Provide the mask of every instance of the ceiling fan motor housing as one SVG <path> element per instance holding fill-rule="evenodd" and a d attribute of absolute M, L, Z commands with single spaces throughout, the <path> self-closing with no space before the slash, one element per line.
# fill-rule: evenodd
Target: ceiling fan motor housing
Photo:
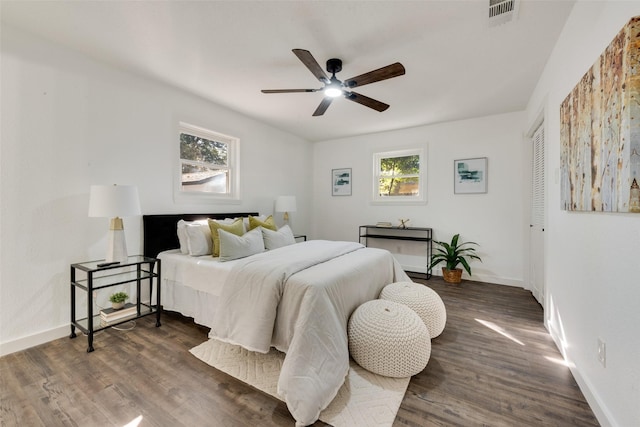
<path fill-rule="evenodd" d="M 340 72 L 342 69 L 342 61 L 336 58 L 332 58 L 327 61 L 327 63 L 326 68 L 328 72 L 334 74 Z"/>

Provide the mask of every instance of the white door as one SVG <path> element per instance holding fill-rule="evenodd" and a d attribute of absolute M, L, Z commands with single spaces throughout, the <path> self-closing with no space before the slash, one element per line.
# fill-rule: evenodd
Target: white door
<path fill-rule="evenodd" d="M 545 292 L 544 273 L 544 238 L 545 198 L 544 129 L 542 123 L 532 136 L 531 189 L 530 237 L 530 272 L 529 276 L 530 280 L 530 288 L 534 296 L 540 304 L 544 307 L 544 296 Z"/>

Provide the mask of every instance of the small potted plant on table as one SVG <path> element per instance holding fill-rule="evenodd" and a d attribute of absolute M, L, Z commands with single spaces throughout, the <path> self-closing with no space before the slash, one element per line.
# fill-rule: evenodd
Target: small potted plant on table
<path fill-rule="evenodd" d="M 112 304 L 112 308 L 116 310 L 123 308 L 125 304 L 125 302 L 129 297 L 127 293 L 125 292 L 117 292 L 108 297 Z"/>
<path fill-rule="evenodd" d="M 459 234 L 455 234 L 450 243 L 437 241 L 433 242 L 438 246 L 435 250 L 435 253 L 431 255 L 431 262 L 428 269 L 430 269 L 442 262 L 446 262 L 446 266 L 442 269 L 443 277 L 446 282 L 457 284 L 461 282 L 462 269 L 456 267 L 461 264 L 469 275 L 471 275 L 471 269 L 467 258 L 482 261 L 480 257 L 475 254 L 475 248 L 467 245 L 479 245 L 474 242 L 469 242 L 459 243 Z"/>

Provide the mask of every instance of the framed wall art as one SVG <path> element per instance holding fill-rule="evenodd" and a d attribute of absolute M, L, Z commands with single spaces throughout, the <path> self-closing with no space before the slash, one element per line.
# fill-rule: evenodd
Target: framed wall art
<path fill-rule="evenodd" d="M 350 196 L 352 193 L 352 172 L 351 168 L 344 168 L 340 169 L 332 169 L 332 177 L 331 175 L 332 183 L 332 196 Z"/>
<path fill-rule="evenodd" d="M 632 18 L 622 29 L 564 100 L 560 107 L 560 176 L 561 208 L 570 211 L 605 212 L 640 212 L 640 102 L 640 81 L 638 77 L 640 68 L 640 16 Z"/>
<path fill-rule="evenodd" d="M 454 194 L 464 194 L 487 193 L 487 170 L 488 162 L 486 157 L 476 158 L 454 160 Z"/>

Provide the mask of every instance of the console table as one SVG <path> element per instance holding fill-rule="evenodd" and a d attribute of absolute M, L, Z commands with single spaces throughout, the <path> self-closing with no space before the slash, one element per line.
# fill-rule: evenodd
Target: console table
<path fill-rule="evenodd" d="M 374 225 L 361 225 L 359 228 L 359 242 L 368 247 L 380 247 L 389 250 L 407 272 L 424 274 L 427 280 L 431 278 L 431 269 L 427 268 L 430 262 L 432 251 L 432 229 L 420 227 L 408 227 L 404 228 L 394 227 L 386 227 Z M 390 249 L 390 246 L 396 247 Z M 395 244 L 391 243 L 395 240 Z"/>

